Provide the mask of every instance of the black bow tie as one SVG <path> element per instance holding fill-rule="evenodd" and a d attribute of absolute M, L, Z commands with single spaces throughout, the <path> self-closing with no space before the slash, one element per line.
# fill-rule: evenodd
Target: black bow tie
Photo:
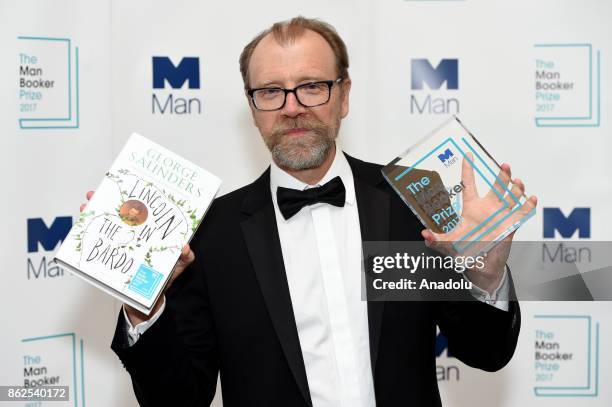
<path fill-rule="evenodd" d="M 277 199 L 280 211 L 286 220 L 290 218 L 301 210 L 305 206 L 312 205 L 321 202 L 340 207 L 343 207 L 345 202 L 345 188 L 340 177 L 337 176 L 322 186 L 307 189 L 302 191 L 298 190 L 281 187 L 277 187 Z"/>

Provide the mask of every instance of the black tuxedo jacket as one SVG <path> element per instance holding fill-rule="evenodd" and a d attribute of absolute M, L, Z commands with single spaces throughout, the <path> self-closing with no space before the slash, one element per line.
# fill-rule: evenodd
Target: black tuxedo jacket
<path fill-rule="evenodd" d="M 270 406 L 303 407 L 312 405 L 282 255 L 271 195 L 268 169 L 255 182 L 215 200 L 191 243 L 197 259 L 168 289 L 166 310 L 132 347 L 128 347 L 123 314 L 120 314 L 112 346 L 131 376 L 136 396 L 142 406 L 208 406 L 215 394 L 217 375 L 220 371 L 224 406 L 266 407 Z M 520 329 L 519 303 L 511 302 L 509 313 L 478 301 L 431 302 L 368 302 L 368 314 L 371 360 L 377 406 L 430 407 L 441 405 L 435 369 L 436 324 L 448 338 L 450 352 L 468 365 L 489 371 L 501 369 L 512 358 Z M 397 241 L 420 240 L 421 224 L 382 177 L 380 166 L 347 156 L 354 178 L 362 241 Z"/>

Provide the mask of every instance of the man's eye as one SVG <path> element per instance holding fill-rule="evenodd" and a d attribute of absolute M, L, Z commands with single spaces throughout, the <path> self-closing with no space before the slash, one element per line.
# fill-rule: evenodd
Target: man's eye
<path fill-rule="evenodd" d="M 318 93 L 322 91 L 323 91 L 326 86 L 326 84 L 318 83 L 309 83 L 311 84 L 306 84 L 301 88 L 304 92 L 309 93 Z"/>
<path fill-rule="evenodd" d="M 266 98 L 273 98 L 283 93 L 280 89 L 272 88 L 274 89 L 262 89 L 258 91 L 258 95 L 261 97 Z"/>

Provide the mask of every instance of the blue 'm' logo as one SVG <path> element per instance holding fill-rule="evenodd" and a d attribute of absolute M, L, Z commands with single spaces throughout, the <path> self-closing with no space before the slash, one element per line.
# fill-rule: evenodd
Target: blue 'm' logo
<path fill-rule="evenodd" d="M 153 89 L 164 89 L 166 80 L 170 86 L 175 89 L 181 88 L 187 81 L 189 89 L 200 89 L 199 57 L 184 57 L 176 67 L 168 57 L 152 56 L 153 70 Z"/>
<path fill-rule="evenodd" d="M 580 208 L 574 208 L 567 218 L 559 208 L 553 207 L 548 208 L 543 208 L 543 215 L 544 219 L 543 228 L 543 233 L 545 238 L 555 238 L 555 229 L 564 238 L 571 238 L 578 229 L 578 238 L 590 238 L 590 208 L 586 207 Z"/>
<path fill-rule="evenodd" d="M 436 357 L 440 357 L 446 349 L 446 353 L 447 357 L 453 357 L 449 349 L 448 348 L 448 340 L 442 333 L 438 333 L 437 338 L 436 336 L 435 351 L 435 355 Z"/>
<path fill-rule="evenodd" d="M 442 59 L 435 69 L 427 59 L 411 59 L 411 88 L 415 90 L 419 90 L 423 89 L 423 83 L 426 83 L 430 89 L 440 89 L 445 81 L 447 89 L 458 89 L 458 59 Z"/>
<path fill-rule="evenodd" d="M 443 163 L 444 163 L 455 155 L 454 154 L 451 150 L 452 149 L 446 149 L 442 154 L 438 154 L 438 159 Z"/>
<path fill-rule="evenodd" d="M 59 216 L 61 217 L 56 217 L 49 228 L 41 218 L 37 218 L 27 219 L 27 229 L 28 251 L 29 253 L 38 252 L 38 243 L 40 243 L 45 250 L 48 251 L 54 250 L 58 243 L 64 240 L 72 226 L 72 217 L 68 216 Z"/>

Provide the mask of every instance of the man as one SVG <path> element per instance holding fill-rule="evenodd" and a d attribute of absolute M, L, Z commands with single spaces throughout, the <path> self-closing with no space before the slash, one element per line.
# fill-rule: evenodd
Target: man
<path fill-rule="evenodd" d="M 138 401 L 144 406 L 175 406 L 208 405 L 214 397 L 217 376 L 220 372 L 224 406 L 440 406 L 435 369 L 436 325 L 447 337 L 453 354 L 469 365 L 489 371 L 500 369 L 510 360 L 515 348 L 520 326 L 519 303 L 488 304 L 483 301 L 441 302 L 367 302 L 361 300 L 361 241 L 409 241 L 439 238 L 429 231 L 424 231 L 416 218 L 382 178 L 380 166 L 355 159 L 338 151 L 335 141 L 342 119 L 348 114 L 351 83 L 346 47 L 331 25 L 300 17 L 271 26 L 245 47 L 239 62 L 253 119 L 272 155 L 272 164 L 255 182 L 215 200 L 192 242 L 193 251 L 186 247 L 175 269 L 171 287 L 149 318 L 126 305 L 120 315 L 112 346 L 131 376 Z M 468 275 L 487 300 L 499 290 L 512 290 L 504 268 L 507 252 L 489 260 L 485 271 Z M 502 179 L 510 180 L 509 167 L 505 164 Z M 517 193 L 524 190 L 522 183 L 516 182 Z M 529 198 L 529 207 L 535 206 L 535 198 Z"/>

